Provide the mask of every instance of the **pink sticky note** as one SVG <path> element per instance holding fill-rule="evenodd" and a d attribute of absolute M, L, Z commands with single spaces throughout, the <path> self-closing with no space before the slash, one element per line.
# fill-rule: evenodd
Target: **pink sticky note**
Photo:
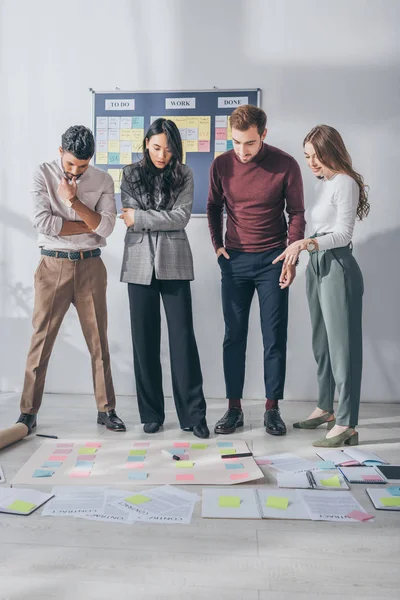
<path fill-rule="evenodd" d="M 89 476 L 91 472 L 90 470 L 86 471 L 79 469 L 80 470 L 72 471 L 69 474 L 70 477 L 87 477 Z"/>
<path fill-rule="evenodd" d="M 227 138 L 227 130 L 224 128 L 216 128 L 215 131 L 215 139 L 218 140 L 226 140 Z"/>
<path fill-rule="evenodd" d="M 150 443 L 148 442 L 137 442 L 132 445 L 135 447 L 141 448 L 145 447 L 149 447 Z"/>
<path fill-rule="evenodd" d="M 378 475 L 362 475 L 362 478 L 366 481 L 382 481 L 382 478 Z"/>
<path fill-rule="evenodd" d="M 77 458 L 78 461 L 94 461 L 96 457 L 96 455 L 78 455 Z"/>
<path fill-rule="evenodd" d="M 374 515 L 369 514 L 358 510 L 354 510 L 347 514 L 346 516 L 359 521 L 365 521 L 374 518 Z"/>
<path fill-rule="evenodd" d="M 198 151 L 201 152 L 210 152 L 210 141 L 208 140 L 199 140 L 198 145 Z"/>
<path fill-rule="evenodd" d="M 176 475 L 176 480 L 179 481 L 192 481 L 195 479 L 193 474 L 180 474 L 180 475 Z"/>
<path fill-rule="evenodd" d="M 69 456 L 65 455 L 56 454 L 51 456 L 46 460 L 51 461 L 63 461 L 67 459 L 68 457 Z"/>
<path fill-rule="evenodd" d="M 173 447 L 180 448 L 186 448 L 190 446 L 190 443 L 188 442 L 174 442 Z"/>
<path fill-rule="evenodd" d="M 125 464 L 125 468 L 130 469 L 136 469 L 143 468 L 143 467 L 145 463 L 143 462 L 128 462 L 126 463 Z"/>
<path fill-rule="evenodd" d="M 54 455 L 59 454 L 67 454 L 71 453 L 73 449 L 71 448 L 61 448 L 59 449 L 55 449 L 53 452 Z"/>
<path fill-rule="evenodd" d="M 272 461 L 271 460 L 263 459 L 259 459 L 255 458 L 255 461 L 257 465 L 271 465 L 272 463 Z"/>
<path fill-rule="evenodd" d="M 231 474 L 230 477 L 231 480 L 240 480 L 245 479 L 249 477 L 249 474 L 247 473 L 242 473 L 240 474 Z"/>
<path fill-rule="evenodd" d="M 190 460 L 189 457 L 189 455 L 187 454 L 182 454 L 184 455 L 180 455 L 180 460 Z"/>
<path fill-rule="evenodd" d="M 99 442 L 88 442 L 83 445 L 86 447 L 99 448 L 103 445 Z"/>
<path fill-rule="evenodd" d="M 72 449 L 74 445 L 73 443 L 60 443 L 55 446 L 58 448 L 70 448 Z"/>

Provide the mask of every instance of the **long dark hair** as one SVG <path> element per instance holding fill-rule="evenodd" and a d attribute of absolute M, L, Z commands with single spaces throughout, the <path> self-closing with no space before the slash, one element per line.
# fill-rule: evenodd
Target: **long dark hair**
<path fill-rule="evenodd" d="M 183 151 L 181 138 L 179 130 L 174 122 L 163 118 L 158 118 L 150 126 L 143 141 L 143 157 L 139 162 L 124 169 L 125 178 L 129 186 L 129 193 L 140 205 L 144 209 L 168 210 L 173 207 L 177 193 L 183 185 L 184 179 L 182 164 Z M 162 134 L 166 134 L 168 147 L 172 155 L 171 159 L 165 168 L 161 171 L 154 166 L 146 146 L 146 141 L 155 135 Z M 161 195 L 161 201 L 155 198 L 155 193 L 159 191 Z M 137 170 L 139 176 L 135 173 Z"/>
<path fill-rule="evenodd" d="M 368 191 L 369 187 L 365 185 L 363 176 L 355 171 L 352 166 L 352 160 L 338 131 L 332 127 L 327 125 L 317 125 L 307 134 L 303 142 L 303 148 L 307 142 L 312 144 L 318 159 L 321 163 L 333 171 L 346 174 L 354 179 L 359 187 L 359 199 L 357 209 L 357 216 L 360 221 L 368 215 L 370 210 L 370 205 L 368 202 Z"/>

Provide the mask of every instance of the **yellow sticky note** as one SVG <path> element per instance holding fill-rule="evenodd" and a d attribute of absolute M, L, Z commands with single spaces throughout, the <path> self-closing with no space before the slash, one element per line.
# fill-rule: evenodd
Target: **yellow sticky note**
<path fill-rule="evenodd" d="M 339 476 L 337 475 L 335 475 L 327 479 L 321 480 L 321 484 L 322 486 L 333 487 L 341 487 L 340 482 Z"/>
<path fill-rule="evenodd" d="M 179 129 L 183 129 L 187 127 L 187 117 L 182 116 L 178 116 L 174 118 L 174 121 L 177 126 Z M 171 117 L 170 118 L 171 120 Z"/>
<path fill-rule="evenodd" d="M 194 467 L 194 463 L 193 461 L 179 460 L 181 461 L 176 461 L 176 463 L 175 463 L 177 468 L 192 468 Z"/>
<path fill-rule="evenodd" d="M 274 508 L 278 509 L 285 510 L 288 508 L 289 503 L 289 499 L 285 497 L 268 496 L 266 503 L 266 506 L 270 508 Z"/>
<path fill-rule="evenodd" d="M 108 153 L 106 152 L 97 152 L 96 155 L 95 163 L 98 164 L 108 164 Z"/>
<path fill-rule="evenodd" d="M 221 455 L 236 454 L 236 449 L 232 448 L 220 448 L 220 453 Z"/>
<path fill-rule="evenodd" d="M 123 152 L 125 153 L 120 153 L 120 164 L 131 164 L 132 162 L 132 155 L 131 153 Z"/>
<path fill-rule="evenodd" d="M 131 141 L 132 137 L 132 129 L 120 129 L 120 140 L 123 141 Z"/>
<path fill-rule="evenodd" d="M 109 174 L 112 178 L 115 183 L 117 182 L 119 183 L 121 178 L 121 174 L 122 170 L 120 169 L 108 169 L 108 172 Z"/>
<path fill-rule="evenodd" d="M 126 503 L 127 502 L 134 505 L 141 504 L 151 501 L 151 498 L 141 494 L 137 494 L 132 496 L 131 496 L 124 499 Z"/>
<path fill-rule="evenodd" d="M 381 498 L 380 501 L 384 506 L 389 507 L 400 507 L 400 497 L 383 497 L 385 498 Z"/>
<path fill-rule="evenodd" d="M 144 130 L 142 129 L 133 129 L 132 132 L 131 139 L 134 143 L 135 142 L 143 143 L 144 135 Z"/>
<path fill-rule="evenodd" d="M 120 142 L 118 141 L 109 141 L 108 144 L 108 152 L 118 152 L 119 154 L 120 148 Z"/>
<path fill-rule="evenodd" d="M 35 504 L 19 500 L 15 500 L 6 509 L 10 510 L 24 514 L 25 514 L 33 510 L 36 506 Z"/>
<path fill-rule="evenodd" d="M 95 454 L 97 450 L 96 448 L 82 447 L 78 450 L 78 454 L 85 454 L 90 455 Z"/>
<path fill-rule="evenodd" d="M 240 497 L 232 496 L 220 496 L 219 499 L 219 507 L 234 508 L 240 508 Z"/>
<path fill-rule="evenodd" d="M 182 163 L 185 164 L 186 164 L 187 158 L 185 149 L 183 149 L 182 159 Z"/>
<path fill-rule="evenodd" d="M 207 444 L 199 443 L 192 443 L 191 446 L 192 449 L 200 449 L 202 450 L 207 448 L 208 446 Z"/>
<path fill-rule="evenodd" d="M 139 456 L 146 455 L 146 449 L 138 449 L 136 450 L 130 450 L 129 453 L 130 456 Z"/>
<path fill-rule="evenodd" d="M 186 145 L 185 143 L 186 151 L 187 152 L 198 152 L 198 140 L 186 140 Z"/>
<path fill-rule="evenodd" d="M 203 140 L 205 141 L 210 140 L 211 118 L 212 117 L 207 117 L 201 116 L 203 117 L 199 117 L 199 140 Z"/>
<path fill-rule="evenodd" d="M 199 117 L 188 117 L 186 127 L 192 129 L 198 129 L 199 127 Z"/>

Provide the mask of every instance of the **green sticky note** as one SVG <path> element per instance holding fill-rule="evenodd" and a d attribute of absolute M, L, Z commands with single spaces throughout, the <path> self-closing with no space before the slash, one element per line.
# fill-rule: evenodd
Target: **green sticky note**
<path fill-rule="evenodd" d="M 130 456 L 142 456 L 146 455 L 146 449 L 138 449 L 136 450 L 130 450 L 129 455 Z"/>
<path fill-rule="evenodd" d="M 234 508 L 240 508 L 240 497 L 232 496 L 220 496 L 219 499 L 219 507 Z"/>
<path fill-rule="evenodd" d="M 138 494 L 125 498 L 125 501 L 131 504 L 142 504 L 151 501 L 151 498 L 141 494 Z"/>
<path fill-rule="evenodd" d="M 285 510 L 288 508 L 289 503 L 289 499 L 285 497 L 268 496 L 266 503 L 266 506 L 270 508 L 274 508 L 278 509 Z"/>
<path fill-rule="evenodd" d="M 385 498 L 381 498 L 380 501 L 384 506 L 389 507 L 400 507 L 400 497 L 383 497 Z"/>
<path fill-rule="evenodd" d="M 221 448 L 220 450 L 220 454 L 223 455 L 236 454 L 236 449 L 232 448 Z"/>
<path fill-rule="evenodd" d="M 192 449 L 200 449 L 202 450 L 207 448 L 208 446 L 207 444 L 197 443 L 192 443 L 191 446 Z"/>
<path fill-rule="evenodd" d="M 340 480 L 338 475 L 335 475 L 327 479 L 321 480 L 321 484 L 322 486 L 333 487 L 341 487 Z"/>
<path fill-rule="evenodd" d="M 28 513 L 33 510 L 36 506 L 35 504 L 19 500 L 15 500 L 14 502 L 7 507 L 9 511 L 10 510 L 24 514 Z"/>
<path fill-rule="evenodd" d="M 176 461 L 176 463 L 175 463 L 177 468 L 193 468 L 194 466 L 194 462 L 192 461 L 182 460 L 180 461 Z"/>
<path fill-rule="evenodd" d="M 91 455 L 95 454 L 97 452 L 97 448 L 83 447 L 78 450 L 78 454 L 82 454 Z"/>

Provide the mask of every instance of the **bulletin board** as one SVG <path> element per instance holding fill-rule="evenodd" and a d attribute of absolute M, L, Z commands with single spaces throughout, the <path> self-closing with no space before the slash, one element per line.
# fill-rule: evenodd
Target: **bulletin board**
<path fill-rule="evenodd" d="M 125 92 L 120 91 L 100 92 L 92 90 L 93 98 L 93 127 L 96 143 L 95 166 L 108 172 L 114 179 L 117 203 L 120 207 L 120 182 L 123 166 L 140 160 L 144 136 L 152 121 L 163 116 L 174 121 L 180 131 L 183 143 L 183 162 L 193 169 L 195 186 L 193 215 L 204 215 L 206 211 L 210 166 L 215 157 L 232 149 L 232 136 L 228 117 L 238 106 L 246 104 L 260 106 L 262 92 L 258 89 L 225 90 L 221 89 L 189 91 Z"/>

